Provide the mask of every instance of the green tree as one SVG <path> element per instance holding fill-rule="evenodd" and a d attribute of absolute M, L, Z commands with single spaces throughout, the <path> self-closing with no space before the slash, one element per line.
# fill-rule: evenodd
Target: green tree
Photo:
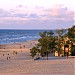
<path fill-rule="evenodd" d="M 42 38 L 47 36 L 47 31 L 43 31 L 45 32 L 40 32 L 39 34 L 41 37 Z"/>
<path fill-rule="evenodd" d="M 46 54 L 48 60 L 48 55 L 49 55 L 51 48 L 52 50 L 53 45 L 54 44 L 52 44 L 54 40 L 52 39 L 54 39 L 53 36 L 54 33 L 52 31 L 48 32 L 45 31 L 45 32 L 40 33 L 41 38 L 38 40 L 39 43 L 41 47 L 40 46 L 41 50 L 41 55 L 44 56 L 42 55 Z"/>
<path fill-rule="evenodd" d="M 75 56 L 75 45 L 72 45 L 71 50 L 71 55 L 74 56 Z"/>
<path fill-rule="evenodd" d="M 29 56 L 32 56 L 33 59 L 34 57 L 35 56 L 37 52 L 37 48 L 35 47 L 34 47 L 31 49 L 30 50 L 31 55 Z"/>
<path fill-rule="evenodd" d="M 68 38 L 69 38 L 71 42 L 75 42 L 75 26 L 74 26 L 68 29 Z"/>
<path fill-rule="evenodd" d="M 75 42 L 75 26 L 72 27 L 68 29 L 68 34 L 67 35 L 69 39 L 69 43 L 71 46 L 71 55 L 74 54 L 75 56 L 74 51 L 75 53 L 75 44 L 74 46 Z"/>
<path fill-rule="evenodd" d="M 48 60 L 48 56 L 49 54 L 53 49 L 55 45 L 53 44 L 55 44 L 55 40 L 53 34 L 54 34 L 53 31 L 48 31 L 50 32 L 45 31 L 44 32 L 40 32 L 39 35 L 42 37 L 37 41 L 39 42 L 37 46 L 32 48 L 30 52 L 32 57 L 33 57 L 37 54 L 35 53 L 40 53 L 41 58 L 42 57 L 46 56 Z"/>

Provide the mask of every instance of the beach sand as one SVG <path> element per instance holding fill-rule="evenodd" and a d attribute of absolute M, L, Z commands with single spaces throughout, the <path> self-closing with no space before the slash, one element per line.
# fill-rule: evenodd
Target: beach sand
<path fill-rule="evenodd" d="M 33 40 L 31 41 L 24 42 L 18 43 L 14 43 L 1 45 L 0 46 L 1 50 L 0 48 L 0 60 L 8 60 L 8 58 L 11 59 L 15 58 L 16 56 L 19 57 L 18 55 L 23 54 L 25 55 L 25 59 L 27 60 L 31 59 L 30 53 L 30 49 L 34 46 L 36 46 L 38 42 L 37 40 Z"/>
<path fill-rule="evenodd" d="M 75 75 L 75 69 L 74 71 L 75 67 L 75 63 L 74 65 L 75 61 L 75 58 L 66 59 L 50 60 L 33 60 L 30 55 L 30 49 L 38 43 L 38 41 L 34 40 L 31 41 L 19 43 L 16 43 L 1 45 L 0 54 L 0 75 Z"/>

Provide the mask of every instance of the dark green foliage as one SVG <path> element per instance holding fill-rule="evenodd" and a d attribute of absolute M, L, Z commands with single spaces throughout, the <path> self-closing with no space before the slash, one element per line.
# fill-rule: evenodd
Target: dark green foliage
<path fill-rule="evenodd" d="M 75 45 L 72 45 L 71 50 L 71 55 L 74 56 L 75 56 Z"/>
<path fill-rule="evenodd" d="M 32 48 L 30 51 L 32 57 L 34 57 L 36 54 L 37 53 L 41 54 L 39 55 L 43 57 L 46 56 L 47 56 L 47 60 L 48 59 L 48 55 L 54 50 L 57 50 L 58 52 L 59 57 L 61 53 L 62 55 L 63 49 L 62 51 L 62 46 L 64 46 L 66 44 L 70 45 L 69 44 L 71 45 L 71 51 L 72 53 L 75 52 L 75 45 L 73 48 L 73 43 L 75 40 L 75 26 L 73 26 L 73 27 L 68 29 L 68 32 L 66 32 L 66 29 L 57 30 L 57 32 L 56 30 L 57 36 L 54 36 L 54 35 L 53 31 L 46 32 L 48 31 L 41 32 L 38 34 L 42 37 L 37 41 L 39 42 L 37 46 Z M 67 40 L 65 43 L 65 38 L 67 37 L 71 40 Z"/>
<path fill-rule="evenodd" d="M 45 54 L 47 57 L 48 60 L 48 55 L 54 47 L 55 41 L 53 35 L 54 33 L 52 31 L 48 32 L 44 31 L 46 32 L 40 33 L 41 38 L 38 40 L 40 46 L 41 54 L 42 58 Z"/>
<path fill-rule="evenodd" d="M 51 31 L 47 33 L 48 35 L 49 36 L 53 36 L 54 32 L 53 34 L 53 31 Z"/>
<path fill-rule="evenodd" d="M 54 47 L 55 41 L 53 34 L 55 34 L 51 31 L 48 32 L 46 31 L 42 32 L 41 32 L 38 34 L 42 37 L 37 41 L 39 42 L 37 46 L 38 47 L 33 47 L 31 50 L 31 56 L 33 57 L 37 54 L 35 53 L 40 53 L 40 54 L 42 57 L 47 56 L 47 60 L 48 59 L 48 55 Z"/>
<path fill-rule="evenodd" d="M 34 47 L 31 49 L 30 50 L 31 55 L 29 55 L 33 57 L 32 58 L 36 55 L 37 51 L 37 49 L 38 48 Z"/>
<path fill-rule="evenodd" d="M 68 34 L 67 34 L 69 39 L 68 42 L 68 44 L 72 45 L 71 46 L 71 55 L 75 55 L 75 45 L 73 45 L 75 42 L 75 26 L 72 27 L 68 29 Z"/>
<path fill-rule="evenodd" d="M 73 42 L 75 42 L 75 26 L 73 26 L 73 27 L 68 29 L 68 38 Z"/>
<path fill-rule="evenodd" d="M 39 34 L 42 38 L 47 36 L 47 32 L 45 31 L 42 33 L 41 31 Z"/>

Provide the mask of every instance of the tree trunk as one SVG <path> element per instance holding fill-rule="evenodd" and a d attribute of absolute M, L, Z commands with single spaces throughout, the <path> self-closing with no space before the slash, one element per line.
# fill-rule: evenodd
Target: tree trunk
<path fill-rule="evenodd" d="M 60 51 L 58 52 L 59 60 L 61 58 L 60 55 Z"/>
<path fill-rule="evenodd" d="M 48 52 L 47 54 L 47 61 L 48 59 Z"/>

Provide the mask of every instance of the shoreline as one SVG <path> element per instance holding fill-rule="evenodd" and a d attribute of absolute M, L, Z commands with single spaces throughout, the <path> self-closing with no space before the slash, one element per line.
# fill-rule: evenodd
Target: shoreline
<path fill-rule="evenodd" d="M 16 43 L 16 44 L 20 43 L 24 43 L 30 41 L 38 41 L 38 39 L 32 39 L 34 40 L 29 40 L 21 42 L 15 42 L 6 43 L 0 44 L 1 45 L 13 44 L 15 44 Z"/>
<path fill-rule="evenodd" d="M 32 49 L 32 46 L 36 46 L 34 45 L 38 44 L 38 39 L 36 40 L 30 40 L 23 42 L 17 42 L 5 44 L 0 44 L 0 49 L 6 49 L 7 47 L 10 48 L 15 48 L 10 46 L 15 46 L 16 48 L 23 48 L 24 45 L 24 48 L 29 48 L 31 47 Z M 21 47 L 21 46 L 22 46 L 23 47 Z M 29 46 L 30 46 L 30 47 L 29 47 Z"/>
<path fill-rule="evenodd" d="M 6 60 L 8 56 L 12 59 L 14 57 L 14 53 L 15 55 L 20 54 L 20 56 L 23 52 L 24 53 L 26 57 L 26 59 L 31 59 L 30 53 L 30 49 L 34 46 L 36 46 L 37 43 L 38 45 L 38 41 L 36 40 L 29 40 L 31 41 L 17 43 L 13 44 L 15 43 L 11 44 L 5 44 L 0 46 L 0 60 Z M 18 57 L 19 59 L 19 56 Z"/>
<path fill-rule="evenodd" d="M 0 46 L 0 61 L 13 60 L 18 60 L 22 59 L 27 60 L 32 60 L 32 57 L 30 55 L 30 50 L 34 45 L 35 47 L 37 43 L 38 45 L 38 41 L 36 40 L 29 40 L 31 41 L 17 43 L 13 44 L 5 44 Z M 20 57 L 21 57 L 21 58 L 20 59 Z"/>

